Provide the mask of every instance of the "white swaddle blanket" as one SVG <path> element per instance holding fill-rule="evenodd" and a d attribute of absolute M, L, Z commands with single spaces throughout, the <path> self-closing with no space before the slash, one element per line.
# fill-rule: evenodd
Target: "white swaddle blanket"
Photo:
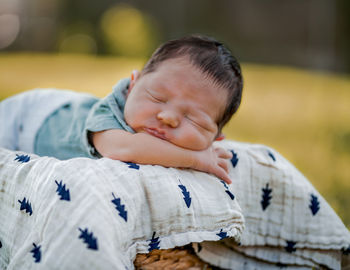
<path fill-rule="evenodd" d="M 196 171 L 120 162 L 105 158 L 97 160 L 82 158 L 60 161 L 56 159 L 0 149 L 0 269 L 133 269 L 133 260 L 137 253 L 146 253 L 154 249 L 164 249 L 195 242 L 195 250 L 201 258 L 219 267 L 233 269 L 302 269 L 321 268 L 340 269 L 342 259 L 344 267 L 349 266 L 350 233 L 324 199 L 295 168 L 275 151 L 264 146 L 225 141 L 219 144 L 233 152 L 229 174 L 234 183 L 228 186 L 213 176 Z"/>

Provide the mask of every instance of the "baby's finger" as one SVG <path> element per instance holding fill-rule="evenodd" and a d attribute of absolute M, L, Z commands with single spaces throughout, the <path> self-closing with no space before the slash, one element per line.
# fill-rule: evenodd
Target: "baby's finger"
<path fill-rule="evenodd" d="M 227 160 L 228 159 L 219 159 L 218 164 L 220 167 L 224 169 L 227 174 L 229 171 L 229 164 Z"/>
<path fill-rule="evenodd" d="M 232 158 L 232 153 L 229 151 L 219 147 L 217 148 L 215 148 L 215 151 L 221 159 L 222 158 L 228 159 Z"/>
<path fill-rule="evenodd" d="M 232 182 L 230 178 L 229 177 L 228 173 L 222 168 L 221 167 L 217 167 L 214 173 L 214 174 L 228 184 L 231 184 Z"/>

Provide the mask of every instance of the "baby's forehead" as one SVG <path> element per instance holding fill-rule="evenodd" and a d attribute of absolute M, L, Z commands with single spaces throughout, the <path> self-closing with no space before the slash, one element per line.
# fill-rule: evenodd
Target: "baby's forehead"
<path fill-rule="evenodd" d="M 220 111 L 220 107 L 224 106 L 225 107 L 227 103 L 229 90 L 210 74 L 199 67 L 192 63 L 188 57 L 181 57 L 177 58 L 173 58 L 165 60 L 158 64 L 155 70 L 142 74 L 148 79 L 146 80 L 142 81 L 150 86 L 160 89 L 174 91 L 178 88 L 189 93 L 184 96 L 188 97 L 193 91 L 193 95 L 200 97 L 204 95 L 219 96 L 222 100 L 220 106 L 214 110 Z M 209 104 L 211 100 L 206 100 Z"/>
<path fill-rule="evenodd" d="M 141 76 L 145 75 L 156 74 L 160 76 L 156 76 L 157 80 L 165 81 L 172 78 L 178 79 L 177 75 L 178 76 L 181 71 L 184 71 L 185 75 L 189 75 L 184 77 L 184 82 L 206 83 L 211 85 L 214 88 L 221 88 L 225 94 L 228 90 L 219 82 L 218 78 L 214 78 L 213 74 L 205 70 L 205 67 L 202 67 L 198 64 L 192 62 L 188 56 L 180 56 L 182 57 L 171 58 L 160 61 L 156 64 L 154 70 L 148 71 L 142 70 Z"/>

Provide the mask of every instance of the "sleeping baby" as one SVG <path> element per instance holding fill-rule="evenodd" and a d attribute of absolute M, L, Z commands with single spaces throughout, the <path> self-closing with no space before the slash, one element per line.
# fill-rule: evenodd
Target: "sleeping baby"
<path fill-rule="evenodd" d="M 213 174 L 230 184 L 228 173 L 228 163 L 232 153 L 222 148 L 213 146 L 213 141 L 223 139 L 222 129 L 240 106 L 243 84 L 240 65 L 223 44 L 210 37 L 193 35 L 164 43 L 155 51 L 141 72 L 133 71 L 130 77 L 118 82 L 111 94 L 101 99 L 89 95 L 60 90 L 35 90 L 26 92 L 7 99 L 0 103 L 0 146 L 13 150 L 25 151 L 29 149 L 41 156 L 51 156 L 61 159 L 80 157 L 98 158 L 103 157 L 129 162 L 158 165 L 169 167 L 189 168 Z"/>

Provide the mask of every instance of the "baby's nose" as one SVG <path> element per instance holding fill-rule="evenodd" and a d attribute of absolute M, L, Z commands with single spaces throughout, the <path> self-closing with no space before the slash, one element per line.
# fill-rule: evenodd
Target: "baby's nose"
<path fill-rule="evenodd" d="M 179 117 L 175 112 L 169 111 L 162 111 L 157 114 L 157 119 L 161 121 L 164 124 L 169 126 L 173 128 L 175 128 L 179 125 L 180 121 Z"/>

